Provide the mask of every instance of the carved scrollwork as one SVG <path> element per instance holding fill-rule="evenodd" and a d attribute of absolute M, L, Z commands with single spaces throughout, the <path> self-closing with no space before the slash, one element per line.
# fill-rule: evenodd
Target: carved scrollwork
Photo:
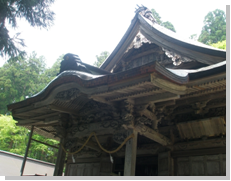
<path fill-rule="evenodd" d="M 148 125 L 152 125 L 152 120 L 149 119 L 144 117 L 138 117 L 137 119 L 136 117 L 136 122 L 142 124 Z"/>
<path fill-rule="evenodd" d="M 72 89 L 60 92 L 55 96 L 55 100 L 56 99 L 63 101 L 71 101 L 78 97 L 80 94 L 80 90 L 76 89 L 77 88 L 72 88 Z"/>
<path fill-rule="evenodd" d="M 182 56 L 170 50 L 168 50 L 164 48 L 162 48 L 165 53 L 167 56 L 168 57 L 172 59 L 173 63 L 173 65 L 178 66 L 183 62 L 192 62 L 193 60 L 189 58 Z"/>
<path fill-rule="evenodd" d="M 109 121 L 105 121 L 101 122 L 100 126 L 104 128 L 108 128 L 111 127 L 115 129 L 119 127 L 121 124 L 117 121 L 111 120 L 107 120 Z"/>
<path fill-rule="evenodd" d="M 72 137 L 75 133 L 84 131 L 84 130 L 88 129 L 88 124 L 84 123 L 80 123 L 80 124 L 73 126 L 69 131 L 70 135 L 72 135 Z"/>
<path fill-rule="evenodd" d="M 115 132 L 113 136 L 113 139 L 115 142 L 120 144 L 124 142 L 123 141 L 127 138 L 127 130 L 119 130 Z"/>
<path fill-rule="evenodd" d="M 77 139 L 68 139 L 64 145 L 65 148 L 67 149 L 71 149 L 76 146 L 77 142 Z"/>

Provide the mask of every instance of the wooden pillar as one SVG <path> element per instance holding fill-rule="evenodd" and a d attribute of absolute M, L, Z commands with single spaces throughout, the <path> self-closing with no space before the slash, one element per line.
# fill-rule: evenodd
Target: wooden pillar
<path fill-rule="evenodd" d="M 62 143 L 64 146 L 65 140 L 64 138 L 60 140 L 59 150 L 58 153 L 56 162 L 55 167 L 55 168 L 53 176 L 62 176 L 63 172 L 64 165 L 65 161 L 66 154 L 62 148 L 61 145 Z"/>
<path fill-rule="evenodd" d="M 20 176 L 22 176 L 24 171 L 24 169 L 26 162 L 27 157 L 30 145 L 33 132 L 34 128 L 33 124 L 31 127 L 31 131 L 29 137 L 29 138 L 26 149 L 24 157 L 21 168 L 21 172 L 20 170 L 21 173 Z"/>
<path fill-rule="evenodd" d="M 59 148 L 59 149 L 55 166 L 54 174 L 52 175 L 57 176 L 62 176 L 63 172 L 64 165 L 65 163 L 66 153 L 63 149 L 61 145 L 65 148 L 65 144 L 67 139 L 66 138 L 66 131 L 68 127 L 68 124 L 70 120 L 69 118 L 69 114 L 64 113 L 60 113 L 59 116 L 59 125 L 60 123 L 59 129 L 61 129 L 62 130 L 60 143 Z"/>
<path fill-rule="evenodd" d="M 124 174 L 124 176 L 135 176 L 136 162 L 137 143 L 137 137 L 138 133 L 134 130 L 128 130 L 128 134 L 127 136 L 131 135 L 133 132 L 134 136 L 134 137 L 127 141 L 126 145 L 125 156 Z"/>

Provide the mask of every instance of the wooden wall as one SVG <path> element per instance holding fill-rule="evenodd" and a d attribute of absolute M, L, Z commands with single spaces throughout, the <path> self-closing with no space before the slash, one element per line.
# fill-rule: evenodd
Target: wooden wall
<path fill-rule="evenodd" d="M 175 164 L 176 168 L 175 172 L 176 176 L 225 176 L 226 174 L 226 154 L 219 154 L 215 155 L 211 155 L 197 156 L 179 157 L 175 159 Z"/>

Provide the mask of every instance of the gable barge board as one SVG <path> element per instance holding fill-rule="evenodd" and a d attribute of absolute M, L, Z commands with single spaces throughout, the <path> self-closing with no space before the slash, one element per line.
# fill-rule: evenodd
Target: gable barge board
<path fill-rule="evenodd" d="M 194 45 L 190 45 L 181 41 L 177 40 L 173 43 L 174 39 L 165 35 L 161 32 L 157 30 L 150 25 L 145 18 L 140 15 L 138 15 L 140 22 L 141 27 L 140 28 L 141 33 L 149 40 L 154 43 L 164 48 L 172 50 L 177 53 L 196 60 L 202 63 L 208 64 L 209 65 L 217 63 L 225 60 L 226 59 L 225 54 L 227 53 L 214 50 L 213 51 L 202 47 L 198 48 Z M 210 54 L 201 53 L 203 52 L 200 50 L 204 50 L 205 51 L 202 51 Z M 155 37 L 154 38 L 153 33 L 155 33 Z M 188 48 L 183 48 L 186 47 Z"/>

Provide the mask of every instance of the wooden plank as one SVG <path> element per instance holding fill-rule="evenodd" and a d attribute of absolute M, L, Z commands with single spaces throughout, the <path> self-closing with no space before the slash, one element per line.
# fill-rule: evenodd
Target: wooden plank
<path fill-rule="evenodd" d="M 134 137 L 132 139 L 128 140 L 126 144 L 125 157 L 124 174 L 124 176 L 135 176 L 136 160 L 137 141 L 137 135 L 138 135 L 136 131 L 134 130 L 128 130 L 128 135 L 126 136 L 128 136 L 133 133 L 134 135 Z"/>

